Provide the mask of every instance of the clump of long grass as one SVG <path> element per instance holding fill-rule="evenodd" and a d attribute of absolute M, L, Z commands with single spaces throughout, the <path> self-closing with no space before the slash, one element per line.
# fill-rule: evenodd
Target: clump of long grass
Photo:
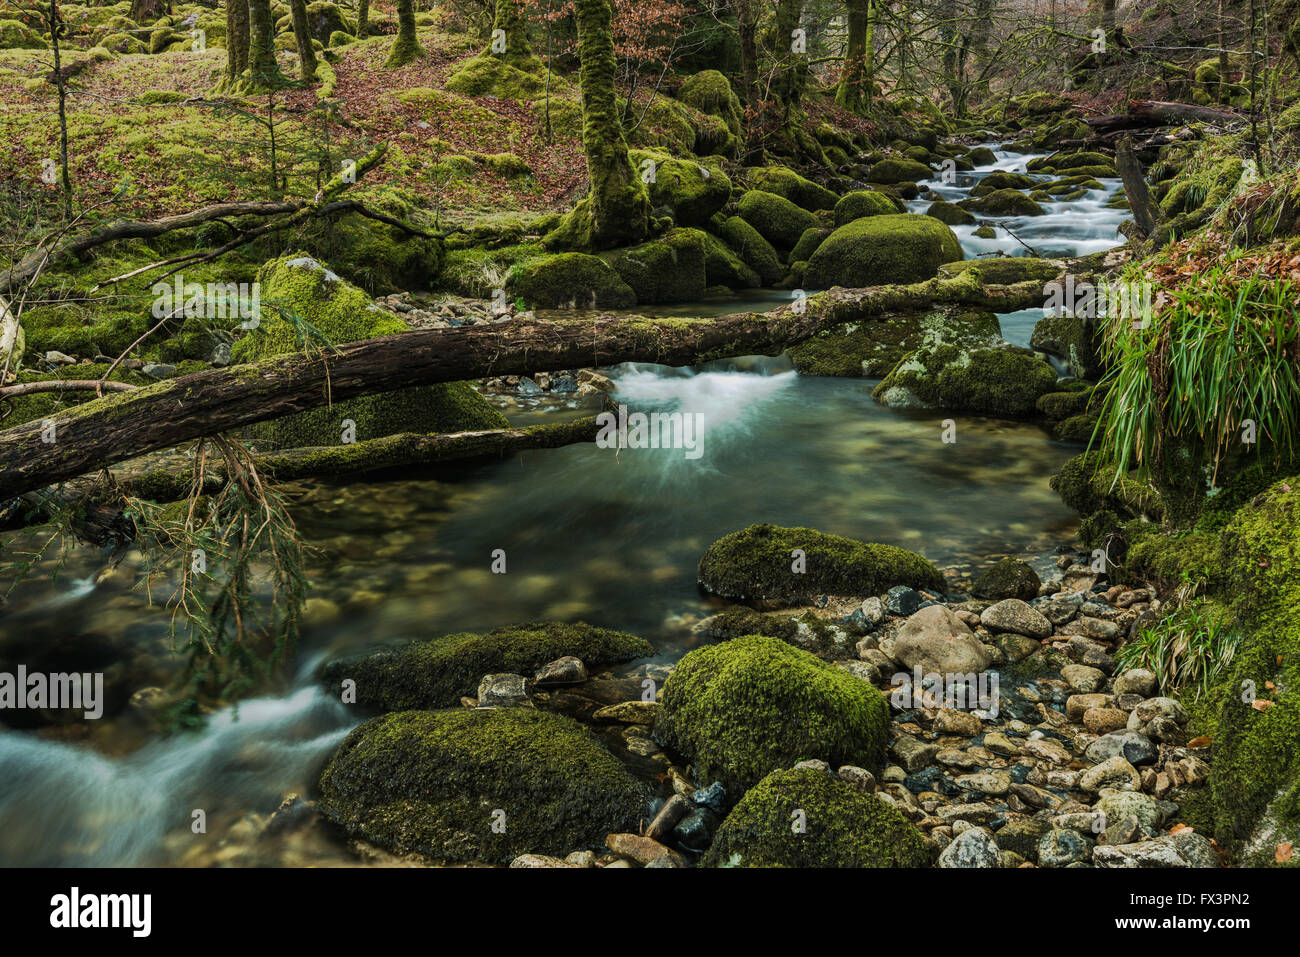
<path fill-rule="evenodd" d="M 1210 470 L 1212 482 L 1227 451 L 1243 448 L 1243 440 L 1253 431 L 1257 450 L 1266 445 L 1279 454 L 1293 455 L 1300 426 L 1300 305 L 1300 286 L 1287 280 L 1231 276 L 1221 264 L 1172 291 L 1162 291 L 1151 314 L 1137 321 L 1128 315 L 1110 317 L 1104 333 L 1113 364 L 1099 428 L 1094 437 L 1122 475 L 1136 467 L 1144 479 L 1160 473 L 1167 449 L 1184 448 Z"/>
<path fill-rule="evenodd" d="M 1203 699 L 1228 671 L 1241 637 L 1219 609 L 1207 602 L 1194 602 L 1186 605 L 1172 615 L 1144 629 L 1118 652 L 1117 658 L 1120 670 L 1144 668 L 1155 674 L 1162 693 L 1188 695 L 1195 700 Z"/>

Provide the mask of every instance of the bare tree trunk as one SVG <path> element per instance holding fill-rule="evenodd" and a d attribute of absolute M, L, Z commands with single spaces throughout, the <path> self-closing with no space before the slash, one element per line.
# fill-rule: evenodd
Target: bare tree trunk
<path fill-rule="evenodd" d="M 70 180 L 66 104 L 67 78 L 62 68 L 60 41 L 62 37 L 64 24 L 57 0 L 50 0 L 47 15 L 47 25 L 50 30 L 55 81 L 57 93 L 58 106 L 60 155 L 60 178 L 63 201 L 65 221 L 72 221 L 72 190 Z"/>
<path fill-rule="evenodd" d="M 1126 134 L 1116 144 L 1116 165 L 1137 226 L 1144 236 L 1151 236 L 1155 231 L 1157 219 L 1157 208 L 1150 194 L 1145 175 L 1140 162 L 1134 153 L 1131 139 Z"/>

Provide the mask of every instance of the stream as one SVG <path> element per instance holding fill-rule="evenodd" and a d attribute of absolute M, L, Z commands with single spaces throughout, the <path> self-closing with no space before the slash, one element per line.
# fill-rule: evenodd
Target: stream
<path fill-rule="evenodd" d="M 892 412 L 870 399 L 875 380 L 800 377 L 787 358 L 749 357 L 687 369 L 628 363 L 611 370 L 619 400 L 637 411 L 701 412 L 700 458 L 688 459 L 682 449 L 604 449 L 588 444 L 524 453 L 505 460 L 347 483 L 301 482 L 290 490 L 294 518 L 313 551 L 307 573 L 314 586 L 293 684 L 282 696 L 250 700 L 212 715 L 200 730 L 160 737 L 129 707 L 91 726 L 0 730 L 0 865 L 289 864 L 355 864 L 352 853 L 313 829 L 281 840 L 244 838 L 249 813 L 268 815 L 289 791 L 309 796 L 322 763 L 357 719 L 312 682 L 321 660 L 374 646 L 543 618 L 578 619 L 643 635 L 656 646 L 655 663 L 675 662 L 697 639 L 690 626 L 721 608 L 696 587 L 696 564 L 711 541 L 754 522 L 799 526 L 915 549 L 958 577 L 1010 553 L 1042 565 L 1075 531 L 1078 519 L 1048 488 L 1047 477 L 1076 451 L 1034 425 L 958 415 L 955 445 L 940 440 L 940 414 Z M 109 679 L 129 668 L 131 691 L 171 680 L 180 665 L 167 640 L 167 614 L 138 591 L 138 554 L 105 572 L 100 551 L 81 547 L 67 554 L 56 578 L 54 556 L 45 557 L 0 613 L 0 657 L 85 670 L 102 658 Z M 1022 240 L 1044 255 L 1082 255 L 1115 246 L 1125 212 L 1105 208 L 1119 182 L 1072 202 L 1048 203 L 1048 215 L 1005 220 Z M 995 169 L 1022 173 L 1033 155 L 997 151 L 995 164 L 919 185 L 955 202 Z M 652 314 L 705 315 L 771 307 L 790 298 L 787 292 L 756 290 L 727 299 L 661 308 Z M 570 399 L 518 400 L 505 410 L 514 425 L 589 415 L 596 406 Z M 1026 254 L 1024 246 L 1001 229 L 997 239 L 977 239 L 973 226 L 956 226 L 965 256 Z M 1040 308 L 1000 316 L 1005 339 L 1026 346 Z M 491 571 L 494 549 L 505 550 L 506 574 Z M 194 833 L 196 810 L 206 819 L 206 833 Z M 908 209 L 923 213 L 930 201 L 918 199 Z"/>

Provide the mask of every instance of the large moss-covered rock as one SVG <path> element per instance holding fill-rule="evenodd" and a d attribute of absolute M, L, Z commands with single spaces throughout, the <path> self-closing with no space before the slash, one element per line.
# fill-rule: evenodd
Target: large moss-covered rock
<path fill-rule="evenodd" d="M 961 208 L 988 216 L 1035 216 L 1044 215 L 1046 211 L 1040 204 L 1023 193 L 1013 189 L 999 189 L 976 198 L 966 199 L 957 204 Z"/>
<path fill-rule="evenodd" d="M 896 585 L 942 589 L 943 577 L 933 565 L 915 552 L 885 544 L 868 543 L 803 527 L 784 527 L 761 523 L 730 534 L 713 543 L 701 559 L 698 570 L 699 583 L 709 592 L 734 600 L 773 600 L 797 603 L 820 594 L 851 596 L 880 594 Z M 802 551 L 802 560 L 792 553 Z"/>
<path fill-rule="evenodd" d="M 790 263 L 799 262 L 806 262 L 825 239 L 834 231 L 830 228 L 817 226 L 805 230 L 790 253 L 789 259 Z"/>
<path fill-rule="evenodd" d="M 349 734 L 321 775 L 319 808 L 323 814 L 355 836 L 394 852 L 416 854 L 436 860 L 505 863 L 521 853 L 564 855 L 576 849 L 601 845 L 607 833 L 634 831 L 647 812 L 648 792 L 587 729 L 564 716 L 528 709 L 500 709 L 393 712 L 368 721 Z"/>
<path fill-rule="evenodd" d="M 703 863 L 707 866 L 793 867 L 842 868 L 923 867 L 931 864 L 931 854 L 922 833 L 892 805 L 818 769 L 776 770 L 750 789 L 723 822 Z M 805 828 L 795 830 L 796 811 Z"/>
<path fill-rule="evenodd" d="M 873 165 L 869 171 L 867 178 L 869 182 L 889 185 L 927 180 L 934 176 L 934 171 L 926 164 L 912 159 L 900 158 L 887 158 Z"/>
<path fill-rule="evenodd" d="M 1220 534 L 1219 567 L 1243 634 L 1233 659 L 1230 677 L 1215 691 L 1218 709 L 1211 779 L 1217 840 L 1234 851 L 1243 863 L 1253 865 L 1274 864 L 1275 847 L 1300 840 L 1300 763 L 1295 742 L 1300 741 L 1300 621 L 1295 614 L 1300 605 L 1300 475 L 1279 482 L 1239 511 Z M 1253 707 L 1255 699 L 1270 702 L 1266 707 Z"/>
<path fill-rule="evenodd" d="M 462 696 L 474 696 L 481 678 L 488 673 L 532 674 L 543 665 L 560 657 L 575 656 L 591 667 L 636 659 L 654 653 L 648 642 L 636 636 L 581 623 L 533 622 L 499 628 L 484 634 L 458 633 L 328 663 L 321 678 L 335 692 L 344 680 L 354 680 L 357 705 L 384 711 L 457 706 Z"/>
<path fill-rule="evenodd" d="M 491 95 L 497 98 L 530 101 L 542 96 L 546 90 L 546 78 L 524 70 L 501 58 L 488 54 L 468 59 L 448 76 L 445 85 L 446 90 L 468 96 L 480 96 Z"/>
<path fill-rule="evenodd" d="M 1054 389 L 1057 379 L 1053 368 L 1029 350 L 1009 346 L 971 348 L 940 342 L 926 344 L 900 363 L 874 390 L 873 397 L 891 408 L 942 409 L 1014 418 L 1032 417 L 1038 397 Z"/>
<path fill-rule="evenodd" d="M 648 169 L 648 163 L 653 163 L 653 178 L 647 185 L 651 203 L 655 208 L 666 207 L 671 213 L 674 221 L 680 226 L 703 227 L 708 225 L 711 217 L 725 206 L 731 196 L 731 182 L 716 161 L 706 164 L 698 161 L 674 159 L 665 153 L 635 149 L 628 152 L 634 170 L 643 171 Z"/>
<path fill-rule="evenodd" d="M 920 313 L 893 314 L 870 320 L 849 323 L 822 331 L 788 350 L 798 371 L 806 375 L 883 377 L 902 359 L 916 350 L 929 337 L 936 337 L 944 341 L 969 344 L 990 344 L 1000 339 L 1001 331 L 997 316 L 989 311 L 955 308 L 947 308 Z"/>
<path fill-rule="evenodd" d="M 763 285 L 771 285 L 780 281 L 785 273 L 781 258 L 773 246 L 749 223 L 737 216 L 727 218 L 723 227 L 723 237 L 744 263 L 758 275 Z"/>
<path fill-rule="evenodd" d="M 1068 460 L 1049 481 L 1051 489 L 1057 492 L 1064 504 L 1083 515 L 1090 515 L 1102 509 L 1110 510 L 1123 517 L 1145 517 L 1159 520 L 1163 510 L 1158 494 L 1151 486 L 1128 476 L 1117 476 L 1115 468 L 1105 463 L 1098 453 L 1086 453 Z"/>
<path fill-rule="evenodd" d="M 946 224 L 927 216 L 910 214 L 871 215 L 840 227 L 820 245 L 809 261 L 805 282 L 812 288 L 828 288 L 832 286 L 861 287 L 880 284 L 917 282 L 933 277 L 942 264 L 962 259 L 963 254 L 956 236 Z"/>
<path fill-rule="evenodd" d="M 733 289 L 747 289 L 762 286 L 762 280 L 758 273 L 741 259 L 722 239 L 706 232 L 703 236 L 705 256 L 706 279 L 708 287 L 723 286 Z"/>
<path fill-rule="evenodd" d="M 699 648 L 683 656 L 663 687 L 653 732 L 656 740 L 690 759 L 698 779 L 722 781 L 732 799 L 774 770 L 786 768 L 803 759 L 823 759 L 835 766 L 849 763 L 875 770 L 883 760 L 888 729 L 888 706 L 882 694 L 866 682 L 776 638 L 746 635 L 720 644 Z"/>
<path fill-rule="evenodd" d="M 30 28 L 18 20 L 10 19 L 0 19 L 0 49 L 46 49 L 48 45 L 41 34 Z"/>
<path fill-rule="evenodd" d="M 607 262 L 599 257 L 582 253 L 568 252 L 533 258 L 512 268 L 507 283 L 508 290 L 535 308 L 549 309 L 566 308 L 628 308 L 636 303 L 636 293 Z"/>
<path fill-rule="evenodd" d="M 730 133 L 738 138 L 742 132 L 743 107 L 726 76 L 717 70 L 704 70 L 686 79 L 677 93 L 677 98 L 700 112 L 721 119 Z"/>
<path fill-rule="evenodd" d="M 358 214 L 347 214 L 334 222 L 312 226 L 300 235 L 301 248 L 315 258 L 328 263 L 339 275 L 375 296 L 401 290 L 428 290 L 442 270 L 443 247 L 441 241 L 411 235 L 398 228 Z M 366 199 L 369 206 L 397 219 L 422 225 L 418 212 L 410 199 L 394 190 L 379 190 Z"/>
<path fill-rule="evenodd" d="M 896 201 L 883 193 L 870 190 L 858 190 L 846 194 L 837 202 L 833 212 L 835 225 L 838 227 L 860 218 L 877 215 L 891 215 L 900 212 Z"/>
<path fill-rule="evenodd" d="M 948 201 L 939 200 L 935 202 L 927 209 L 925 214 L 934 218 L 950 226 L 959 225 L 975 225 L 976 217 L 971 213 Z"/>
<path fill-rule="evenodd" d="M 694 229 L 677 229 L 656 240 L 634 247 L 601 254 L 601 258 L 608 262 L 634 292 L 639 304 L 697 301 L 704 296 L 707 284 L 705 233 Z"/>
<path fill-rule="evenodd" d="M 982 178 L 971 191 L 972 196 L 979 197 L 1001 189 L 1026 190 L 1034 188 L 1036 184 L 1032 178 L 1026 175 L 1005 171 L 995 171 Z"/>
<path fill-rule="evenodd" d="M 399 317 L 378 308 L 361 290 L 341 279 L 317 261 L 305 256 L 289 256 L 267 263 L 259 274 L 262 304 L 259 324 L 234 345 L 231 358 L 236 363 L 399 333 L 407 328 Z M 359 441 L 404 432 L 430 433 L 505 428 L 509 422 L 465 382 L 412 387 L 382 394 L 349 399 L 256 425 L 253 434 L 283 447 L 304 447 L 340 444 L 345 420 L 354 423 L 354 438 Z"/>
<path fill-rule="evenodd" d="M 1092 320 L 1066 312 L 1047 315 L 1035 324 L 1030 341 L 1030 347 L 1066 360 L 1070 375 L 1091 379 L 1097 378 L 1102 371 L 1100 331 Z"/>
<path fill-rule="evenodd" d="M 818 219 L 811 213 L 784 197 L 761 190 L 749 190 L 741 198 L 737 207 L 738 215 L 749 223 L 777 249 L 791 250 L 806 230 L 820 225 Z"/>
<path fill-rule="evenodd" d="M 776 194 L 790 200 L 805 209 L 812 211 L 833 209 L 839 198 L 835 193 L 782 166 L 769 166 L 746 169 L 746 182 L 750 188 Z"/>

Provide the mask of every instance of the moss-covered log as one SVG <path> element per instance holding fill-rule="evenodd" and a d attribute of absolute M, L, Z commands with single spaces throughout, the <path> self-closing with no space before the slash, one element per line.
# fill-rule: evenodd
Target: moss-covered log
<path fill-rule="evenodd" d="M 0 495 L 12 496 L 81 475 L 101 467 L 194 438 L 327 405 L 332 401 L 390 391 L 412 385 L 644 360 L 677 366 L 740 355 L 775 354 L 825 328 L 949 302 L 982 305 L 1001 313 L 1026 308 L 1042 302 L 1042 282 L 1033 280 L 1006 286 L 984 286 L 973 269 L 953 278 L 939 278 L 911 285 L 832 290 L 767 313 L 750 312 L 705 319 L 659 318 L 605 315 L 556 321 L 525 319 L 466 328 L 411 331 L 350 343 L 317 354 L 293 353 L 223 369 L 206 370 L 79 406 L 53 419 L 31 422 L 0 433 Z"/>

